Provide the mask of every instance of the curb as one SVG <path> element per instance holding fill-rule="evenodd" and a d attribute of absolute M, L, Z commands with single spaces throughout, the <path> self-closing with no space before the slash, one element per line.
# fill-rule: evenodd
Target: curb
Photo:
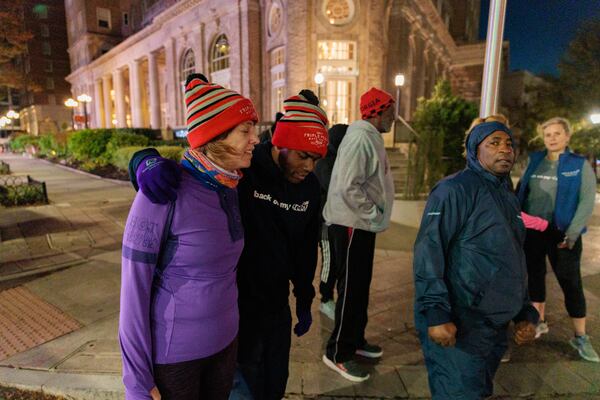
<path fill-rule="evenodd" d="M 4 282 L 16 279 L 38 275 L 56 271 L 85 263 L 90 260 L 84 259 L 77 259 L 79 260 L 74 260 L 56 264 L 43 267 L 37 268 L 31 270 L 0 276 L 0 282 Z"/>
<path fill-rule="evenodd" d="M 68 399 L 95 400 L 120 400 L 124 399 L 124 388 L 121 380 L 121 376 L 111 375 L 87 374 L 78 374 L 33 370 L 17 369 L 5 367 L 0 367 L 0 386 L 27 391 L 40 392 L 50 395 L 64 397 Z"/>
<path fill-rule="evenodd" d="M 92 178 L 106 181 L 121 185 L 129 186 L 132 184 L 128 181 L 123 181 L 109 178 L 105 178 L 88 172 L 66 166 L 58 163 L 54 163 L 41 158 L 37 158 L 37 160 L 41 161 L 56 167 L 69 171 L 87 176 Z"/>

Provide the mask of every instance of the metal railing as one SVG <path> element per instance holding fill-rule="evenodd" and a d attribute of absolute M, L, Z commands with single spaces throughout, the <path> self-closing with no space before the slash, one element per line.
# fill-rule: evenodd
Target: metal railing
<path fill-rule="evenodd" d="M 46 186 L 45 182 L 38 181 L 28 176 L 20 176 L 4 175 L 0 177 L 0 204 L 8 207 L 35 204 L 49 204 Z"/>

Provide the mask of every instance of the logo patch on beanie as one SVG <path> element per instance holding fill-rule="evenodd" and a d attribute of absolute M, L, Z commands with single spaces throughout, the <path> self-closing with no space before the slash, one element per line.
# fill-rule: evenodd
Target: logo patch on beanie
<path fill-rule="evenodd" d="M 307 142 L 311 145 L 317 147 L 323 147 L 327 145 L 326 140 L 326 136 L 322 134 L 313 132 L 304 132 L 303 135 Z"/>
<path fill-rule="evenodd" d="M 365 104 L 360 107 L 361 111 L 363 111 L 366 109 L 374 107 L 379 103 L 381 102 L 381 99 L 377 98 Z"/>

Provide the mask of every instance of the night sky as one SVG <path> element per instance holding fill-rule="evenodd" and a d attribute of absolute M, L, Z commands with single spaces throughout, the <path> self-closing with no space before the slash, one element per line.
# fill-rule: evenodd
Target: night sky
<path fill-rule="evenodd" d="M 593 17 L 600 17 L 600 0 L 508 0 L 505 25 L 504 39 L 510 41 L 510 70 L 526 69 L 535 73 L 544 73 L 557 74 L 557 63 L 582 22 Z M 490 0 L 482 0 L 480 38 L 485 40 L 487 29 L 489 5 Z"/>

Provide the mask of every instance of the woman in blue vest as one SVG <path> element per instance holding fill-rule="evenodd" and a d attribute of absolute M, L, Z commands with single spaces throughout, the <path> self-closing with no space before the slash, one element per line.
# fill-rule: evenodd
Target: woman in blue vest
<path fill-rule="evenodd" d="M 550 222 L 550 228 L 542 232 L 528 229 L 524 247 L 526 255 L 529 280 L 529 292 L 532 303 L 539 310 L 540 320 L 536 328 L 536 339 L 550 330 L 545 319 L 545 293 L 546 255 L 549 260 L 564 294 L 566 309 L 573 322 L 575 335 L 570 341 L 571 346 L 577 350 L 582 358 L 589 361 L 600 362 L 599 358 L 586 334 L 586 301 L 584 295 L 580 267 L 582 248 L 581 234 L 585 232 L 585 226 L 593 211 L 596 187 L 596 182 L 592 168 L 583 157 L 572 153 L 567 146 L 571 137 L 571 129 L 567 120 L 556 117 L 541 124 L 538 130 L 543 139 L 546 150 L 530 154 L 528 166 L 521 180 L 518 195 L 522 208 L 525 213 L 545 219 Z"/>

